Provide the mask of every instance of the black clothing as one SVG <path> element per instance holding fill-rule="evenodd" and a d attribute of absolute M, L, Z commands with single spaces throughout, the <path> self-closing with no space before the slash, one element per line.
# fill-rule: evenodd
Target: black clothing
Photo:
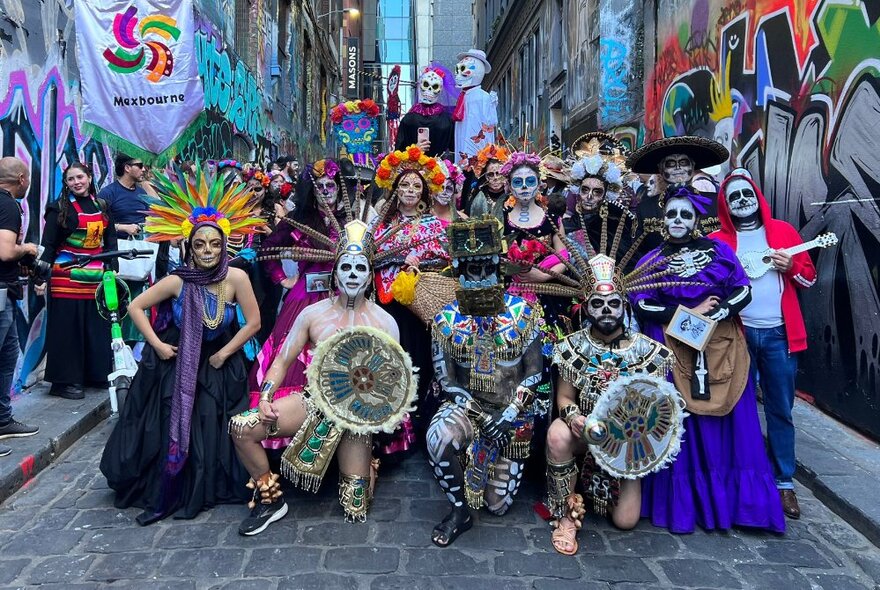
<path fill-rule="evenodd" d="M 411 145 L 416 144 L 418 140 L 417 134 L 420 127 L 425 127 L 429 129 L 429 140 L 431 145 L 426 154 L 431 157 L 438 157 L 447 151 L 454 150 L 454 122 L 450 114 L 444 111 L 437 115 L 431 116 L 426 116 L 410 111 L 400 121 L 395 149 L 404 150 Z"/>
<path fill-rule="evenodd" d="M 11 193 L 4 189 L 0 189 L 0 230 L 6 230 L 11 231 L 17 236 L 16 243 L 20 243 L 20 238 L 23 214 L 20 206 Z M 20 260 L 14 260 L 6 261 L 0 260 L 0 283 L 12 284 L 17 282 L 19 276 Z"/>

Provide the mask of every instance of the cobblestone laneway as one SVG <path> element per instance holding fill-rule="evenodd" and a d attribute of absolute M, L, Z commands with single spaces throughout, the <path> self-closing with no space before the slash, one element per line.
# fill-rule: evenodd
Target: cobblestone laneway
<path fill-rule="evenodd" d="M 581 537 L 581 551 L 575 559 L 557 555 L 549 545 L 549 528 L 531 510 L 540 492 L 540 477 L 526 484 L 511 513 L 500 519 L 482 513 L 475 527 L 445 551 L 432 546 L 429 539 L 431 528 L 448 509 L 419 455 L 383 475 L 368 524 L 345 525 L 336 501 L 332 475 L 319 496 L 291 495 L 292 513 L 258 537 L 244 538 L 237 534 L 237 525 L 247 510 L 242 506 L 221 506 L 190 521 L 166 521 L 142 529 L 134 521 L 137 510 L 117 511 L 98 467 L 99 456 L 113 423 L 107 422 L 86 437 L 0 508 L 0 587 L 115 588 L 224 588 L 269 590 L 276 588 L 468 588 L 562 588 L 626 590 L 640 588 L 805 588 L 843 590 L 880 587 L 880 551 L 816 500 L 807 490 L 799 489 L 804 518 L 790 524 L 786 537 L 740 531 L 728 535 L 700 533 L 677 537 L 643 523 L 636 532 L 620 533 L 603 521 L 589 520 Z M 868 481 L 865 493 L 874 493 Z"/>

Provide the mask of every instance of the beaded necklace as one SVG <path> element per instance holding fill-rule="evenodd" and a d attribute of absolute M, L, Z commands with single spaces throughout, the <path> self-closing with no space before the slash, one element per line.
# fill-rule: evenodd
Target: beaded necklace
<path fill-rule="evenodd" d="M 203 312 L 203 323 L 208 329 L 213 330 L 217 328 L 222 322 L 225 316 L 226 294 L 226 281 L 224 280 L 218 284 L 218 289 L 216 294 L 217 304 L 214 317 L 210 317 L 205 309 Z"/>

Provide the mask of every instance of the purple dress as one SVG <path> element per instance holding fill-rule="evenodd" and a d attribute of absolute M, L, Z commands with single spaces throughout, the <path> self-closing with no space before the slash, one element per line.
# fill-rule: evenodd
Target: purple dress
<path fill-rule="evenodd" d="M 781 533 L 785 531 L 785 521 L 771 466 L 767 457 L 758 417 L 754 379 L 750 377 L 741 398 L 731 412 L 725 416 L 691 415 L 684 420 L 685 431 L 680 452 L 672 465 L 642 480 L 642 517 L 649 517 L 655 526 L 668 528 L 672 533 L 692 533 L 698 524 L 705 529 L 727 530 L 734 526 L 762 528 Z M 713 260 L 701 269 L 692 268 L 682 280 L 703 282 L 712 286 L 679 286 L 653 290 L 631 295 L 633 304 L 645 299 L 657 304 L 674 308 L 681 304 L 693 308 L 713 294 L 724 300 L 738 287 L 748 285 L 749 281 L 734 253 L 726 244 L 715 240 L 701 239 L 699 245 L 714 245 Z M 647 321 L 643 323 L 643 334 L 664 343 L 664 325 Z M 657 255 L 656 249 L 647 254 L 640 263 Z"/>

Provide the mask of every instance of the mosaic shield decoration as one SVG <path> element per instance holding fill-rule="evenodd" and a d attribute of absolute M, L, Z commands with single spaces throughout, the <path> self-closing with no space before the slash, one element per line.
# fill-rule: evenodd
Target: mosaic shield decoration
<path fill-rule="evenodd" d="M 317 346 L 307 373 L 309 394 L 316 407 L 339 429 L 356 434 L 365 434 L 381 432 L 393 432 L 407 413 L 415 410 L 417 381 L 410 357 L 397 342 L 378 329 L 360 326 L 341 330 Z"/>
<path fill-rule="evenodd" d="M 627 479 L 638 479 L 671 463 L 679 451 L 684 430 L 683 421 L 687 414 L 684 410 L 685 402 L 673 385 L 664 379 L 646 374 L 640 373 L 630 376 L 620 377 L 610 382 L 607 389 L 597 401 L 593 411 L 588 418 L 585 433 L 591 428 L 596 435 L 593 440 L 589 440 L 589 449 L 599 466 L 612 476 Z"/>

